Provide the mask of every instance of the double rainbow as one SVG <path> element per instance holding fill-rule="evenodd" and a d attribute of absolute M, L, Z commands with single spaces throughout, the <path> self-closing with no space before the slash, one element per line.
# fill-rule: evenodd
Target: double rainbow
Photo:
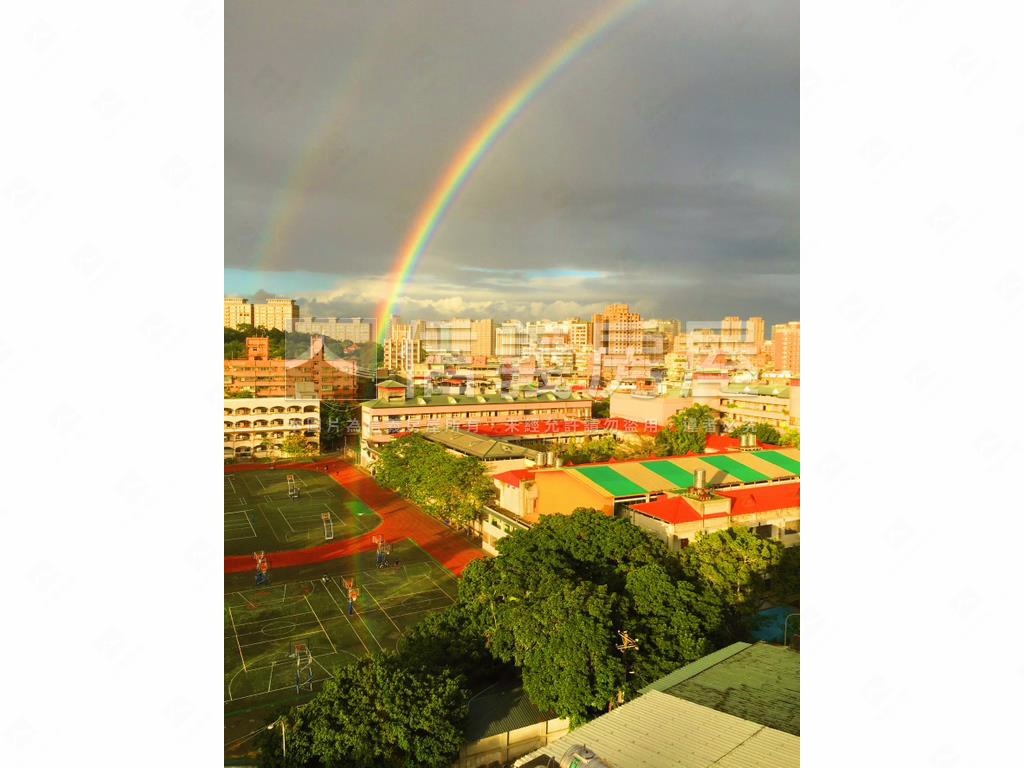
<path fill-rule="evenodd" d="M 505 96 L 469 137 L 450 163 L 416 218 L 404 241 L 388 278 L 390 285 L 386 298 L 379 307 L 377 320 L 378 342 L 383 343 L 388 334 L 390 321 L 403 288 L 459 192 L 497 138 L 544 86 L 588 46 L 645 0 L 618 0 L 610 4 L 556 47 Z"/>

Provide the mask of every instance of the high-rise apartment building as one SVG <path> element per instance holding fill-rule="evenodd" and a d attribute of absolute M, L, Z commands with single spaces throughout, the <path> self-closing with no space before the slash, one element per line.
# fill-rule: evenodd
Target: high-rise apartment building
<path fill-rule="evenodd" d="M 489 357 L 494 355 L 495 341 L 495 333 L 494 320 L 487 318 L 483 319 L 471 321 L 471 354 L 474 356 L 480 356 Z"/>
<path fill-rule="evenodd" d="M 774 325 L 772 329 L 772 348 L 773 366 L 776 371 L 788 371 L 794 376 L 798 376 L 800 369 L 800 321 L 792 321 L 785 324 Z"/>
<path fill-rule="evenodd" d="M 294 320 L 293 327 L 294 332 L 314 334 L 341 341 L 346 340 L 356 343 L 366 343 L 372 340 L 374 325 L 372 321 L 360 318 L 326 318 L 306 317 Z"/>
<path fill-rule="evenodd" d="M 614 304 L 606 307 L 605 312 L 593 315 L 593 347 L 605 354 L 624 354 L 630 351 L 640 353 L 643 347 L 644 332 L 640 315 L 629 311 L 629 306 L 625 304 Z"/>
<path fill-rule="evenodd" d="M 247 299 L 238 297 L 229 297 L 224 299 L 224 327 L 233 329 L 243 325 L 253 325 L 253 305 L 249 304 Z"/>
<path fill-rule="evenodd" d="M 723 319 L 720 335 L 723 343 L 732 344 L 740 342 L 744 340 L 744 332 L 742 320 L 737 316 L 728 316 Z"/>
<path fill-rule="evenodd" d="M 472 322 L 467 318 L 454 318 L 450 320 L 439 321 L 435 320 L 427 321 L 424 326 L 421 339 L 424 352 L 429 355 L 470 355 L 472 350 L 473 332 Z"/>
<path fill-rule="evenodd" d="M 266 303 L 253 305 L 253 325 L 257 327 L 264 327 L 268 329 L 277 329 L 290 332 L 294 330 L 294 322 L 299 319 L 299 309 L 293 299 L 274 298 L 268 299 Z"/>
<path fill-rule="evenodd" d="M 579 354 L 586 348 L 591 347 L 592 339 L 592 322 L 582 320 L 578 318 L 574 318 L 569 323 L 569 342 L 574 349 Z"/>
<path fill-rule="evenodd" d="M 754 354 L 760 354 L 764 345 L 764 319 L 761 317 L 751 317 L 747 319 L 745 341 L 754 345 Z"/>
<path fill-rule="evenodd" d="M 408 374 L 413 371 L 416 364 L 422 361 L 423 357 L 422 345 L 420 339 L 414 338 L 411 333 L 406 336 L 393 336 L 384 341 L 383 348 L 383 367 L 389 370 Z"/>

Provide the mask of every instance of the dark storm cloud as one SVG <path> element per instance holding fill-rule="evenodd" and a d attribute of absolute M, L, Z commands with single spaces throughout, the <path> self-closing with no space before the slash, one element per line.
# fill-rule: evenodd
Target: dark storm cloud
<path fill-rule="evenodd" d="M 527 307 L 536 315 L 566 300 L 585 306 L 624 300 L 649 313 L 704 320 L 734 313 L 764 315 L 769 323 L 798 318 L 799 220 L 798 3 L 652 2 L 640 7 L 569 65 L 535 97 L 486 155 L 442 222 L 420 263 L 402 312 L 431 318 L 464 301 L 464 315 L 497 315 Z M 309 308 L 346 315 L 372 314 L 382 294 L 383 281 L 420 209 L 464 141 L 504 94 L 570 33 L 605 6 L 591 2 L 402 2 L 290 3 L 229 0 L 226 7 L 226 266 L 324 273 L 324 285 Z M 559 269 L 598 273 L 575 281 L 522 279 L 523 270 Z M 274 271 L 260 284 L 275 292 Z"/>

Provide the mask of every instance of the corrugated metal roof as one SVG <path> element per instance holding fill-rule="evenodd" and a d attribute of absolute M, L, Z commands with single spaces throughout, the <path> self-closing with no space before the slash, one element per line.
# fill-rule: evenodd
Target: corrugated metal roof
<path fill-rule="evenodd" d="M 435 433 L 421 433 L 424 438 L 475 457 L 483 459 L 505 459 L 526 458 L 535 459 L 539 452 L 532 449 L 491 438 L 484 437 L 451 430 L 443 430 Z"/>
<path fill-rule="evenodd" d="M 741 649 L 696 672 L 670 682 L 664 678 L 654 684 L 662 692 L 794 735 L 799 735 L 800 698 L 799 693 L 799 653 L 784 647 L 759 643 Z"/>
<path fill-rule="evenodd" d="M 750 647 L 750 643 L 738 642 L 724 648 L 720 649 L 670 673 L 644 688 L 640 689 L 639 694 L 655 691 L 663 692 L 667 689 L 708 669 L 723 660 L 745 649 Z"/>
<path fill-rule="evenodd" d="M 799 738 L 731 715 L 656 691 L 652 691 L 586 724 L 529 755 L 528 759 L 542 754 L 558 759 L 574 744 L 583 744 L 592 750 L 611 768 L 707 768 L 712 765 L 739 768 L 756 765 L 760 768 L 796 768 L 799 764 Z"/>
<path fill-rule="evenodd" d="M 520 686 L 473 698 L 470 702 L 465 733 L 465 741 L 470 742 L 494 735 L 544 722 L 557 717 L 554 713 L 539 711 Z"/>

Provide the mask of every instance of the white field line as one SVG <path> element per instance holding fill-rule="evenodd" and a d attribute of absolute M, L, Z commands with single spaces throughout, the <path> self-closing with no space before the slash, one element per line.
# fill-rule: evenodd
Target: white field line
<path fill-rule="evenodd" d="M 317 620 L 320 625 L 321 629 L 327 638 L 332 647 L 333 651 L 337 654 L 337 650 L 332 641 L 330 637 L 308 599 L 308 596 L 304 596 L 306 601 Z"/>
<path fill-rule="evenodd" d="M 232 626 L 234 633 L 240 656 L 243 666 L 243 670 L 247 672 L 246 662 L 244 656 L 238 636 L 237 630 L 234 623 L 233 616 L 230 606 L 228 606 L 229 616 L 231 620 Z"/>
<path fill-rule="evenodd" d="M 435 587 L 448 597 L 448 598 L 453 600 L 453 603 L 458 597 L 453 597 L 442 587 L 427 573 L 427 578 L 433 583 Z"/>
<path fill-rule="evenodd" d="M 325 583 L 325 589 L 331 599 L 335 604 L 342 615 L 348 622 L 354 634 L 363 646 L 367 655 L 370 655 L 370 650 L 354 627 L 355 626 L 346 612 L 333 596 L 333 593 L 326 586 L 326 581 Z M 337 585 L 333 577 L 329 581 Z"/>
<path fill-rule="evenodd" d="M 268 679 L 268 693 L 270 692 L 271 684 L 272 686 L 273 672 L 274 666 L 276 662 L 272 660 L 270 668 L 270 673 Z"/>
<path fill-rule="evenodd" d="M 277 506 L 277 510 L 288 527 L 293 535 L 295 532 L 295 530 L 281 508 Z"/>
<path fill-rule="evenodd" d="M 400 627 L 395 622 L 380 603 L 377 600 L 368 589 L 364 585 L 363 589 L 371 598 L 385 616 L 391 622 L 398 632 L 400 637 L 404 635 Z"/>

